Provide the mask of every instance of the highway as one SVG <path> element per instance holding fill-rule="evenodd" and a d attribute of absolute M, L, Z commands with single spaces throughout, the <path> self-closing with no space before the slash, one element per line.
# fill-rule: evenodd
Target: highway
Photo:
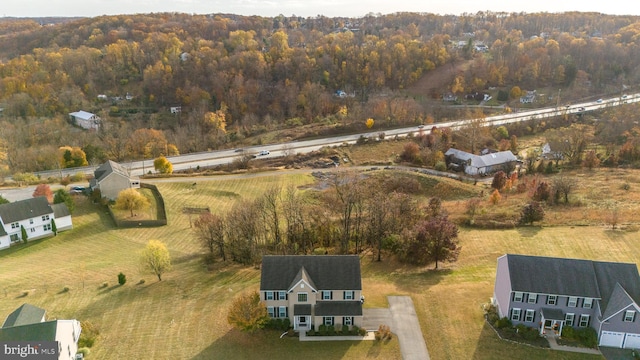
<path fill-rule="evenodd" d="M 469 120 L 458 120 L 448 122 L 425 125 L 421 128 L 415 126 L 389 130 L 380 130 L 357 134 L 283 143 L 277 144 L 248 147 L 241 149 L 233 149 L 203 152 L 168 157 L 175 171 L 227 164 L 232 162 L 244 153 L 256 155 L 263 150 L 269 151 L 268 155 L 257 156 L 257 158 L 266 158 L 282 156 L 287 152 L 291 154 L 312 152 L 323 147 L 355 143 L 362 136 L 376 138 L 380 132 L 384 132 L 386 138 L 400 137 L 419 132 L 429 133 L 434 126 L 441 128 L 448 127 L 455 129 L 465 125 Z M 516 112 L 488 117 L 484 119 L 487 126 L 493 126 L 537 119 L 542 119 L 572 114 L 577 114 L 640 101 L 640 93 L 620 96 L 588 102 Z M 154 172 L 153 159 L 141 161 L 122 162 L 122 165 L 129 169 L 132 176 L 139 176 L 150 171 Z M 92 174 L 96 166 L 37 172 L 36 174 L 42 177 L 71 175 L 81 172 Z"/>

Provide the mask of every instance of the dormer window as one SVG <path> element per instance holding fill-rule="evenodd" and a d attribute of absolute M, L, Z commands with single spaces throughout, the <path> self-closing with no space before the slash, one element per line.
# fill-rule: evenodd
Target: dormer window
<path fill-rule="evenodd" d="M 635 316 L 636 312 L 632 310 L 627 310 L 626 312 L 625 310 L 624 321 L 625 322 L 634 322 L 635 318 Z"/>

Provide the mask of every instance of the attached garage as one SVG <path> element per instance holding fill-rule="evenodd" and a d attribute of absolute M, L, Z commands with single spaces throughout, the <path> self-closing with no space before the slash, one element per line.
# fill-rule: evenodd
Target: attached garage
<path fill-rule="evenodd" d="M 625 333 L 621 332 L 602 331 L 601 335 L 600 340 L 599 346 L 605 346 L 609 347 L 622 348 L 625 337 Z"/>
<path fill-rule="evenodd" d="M 640 334 L 628 333 L 627 333 L 625 338 L 624 345 L 623 343 L 624 348 L 635 349 L 640 349 Z"/>

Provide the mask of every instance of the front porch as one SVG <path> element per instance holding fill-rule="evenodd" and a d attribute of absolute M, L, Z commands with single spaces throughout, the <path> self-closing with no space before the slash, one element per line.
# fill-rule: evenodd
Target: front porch
<path fill-rule="evenodd" d="M 554 337 L 558 337 L 562 334 L 562 330 L 565 322 L 565 316 L 562 310 L 546 308 L 542 308 L 540 311 L 541 320 L 540 323 L 540 335 L 546 337 L 550 336 Z"/>
<path fill-rule="evenodd" d="M 311 304 L 294 304 L 294 317 L 293 326 L 295 331 L 306 331 L 311 329 L 311 316 L 312 308 Z"/>

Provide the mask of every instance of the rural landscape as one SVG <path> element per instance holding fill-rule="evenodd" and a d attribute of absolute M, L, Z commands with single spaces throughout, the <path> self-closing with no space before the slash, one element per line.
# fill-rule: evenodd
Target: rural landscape
<path fill-rule="evenodd" d="M 299 341 L 297 332 L 263 328 L 247 331 L 229 319 L 237 299 L 261 290 L 261 259 L 267 255 L 358 255 L 361 262 L 363 309 L 388 308 L 388 296 L 410 296 L 431 359 L 604 359 L 604 355 L 555 350 L 525 338 L 516 329 L 489 320 L 499 256 L 512 254 L 639 264 L 640 131 L 637 105 L 640 17 L 586 13 L 514 14 L 488 12 L 455 17 L 406 13 L 358 18 L 247 17 L 222 14 L 203 16 L 172 13 L 88 18 L 0 19 L 0 160 L 2 207 L 11 204 L 5 195 L 19 190 L 50 198 L 51 206 L 65 204 L 74 226 L 59 233 L 54 224 L 50 237 L 30 240 L 25 230 L 1 220 L 12 245 L 0 251 L 0 318 L 27 303 L 47 310 L 47 319 L 77 319 L 82 327 L 78 348 L 85 358 L 195 359 L 308 358 L 400 359 L 404 356 L 397 336 L 381 341 Z M 367 132 L 376 135 L 302 154 L 284 145 L 281 156 L 245 150 L 274 144 Z M 185 154 L 211 152 L 236 149 L 228 164 L 174 171 L 170 160 Z M 562 115 L 493 126 L 485 118 L 543 108 L 565 109 Z M 100 186 L 103 166 L 128 178 L 122 192 Z M 158 269 L 143 259 L 151 243 L 164 248 L 171 264 Z M 141 178 L 129 179 L 126 163 L 147 159 L 151 165 Z M 566 335 L 563 344 L 582 350 L 599 347 Z M 384 132 L 405 126 L 416 129 L 406 136 L 387 136 Z M 474 165 L 483 156 L 507 159 L 490 165 Z M 621 359 L 634 359 L 634 350 L 618 348 Z M 466 120 L 456 127 L 438 126 L 450 120 Z M 49 176 L 64 169 L 76 172 L 73 176 Z M 589 101 L 593 109 L 571 107 Z"/>

